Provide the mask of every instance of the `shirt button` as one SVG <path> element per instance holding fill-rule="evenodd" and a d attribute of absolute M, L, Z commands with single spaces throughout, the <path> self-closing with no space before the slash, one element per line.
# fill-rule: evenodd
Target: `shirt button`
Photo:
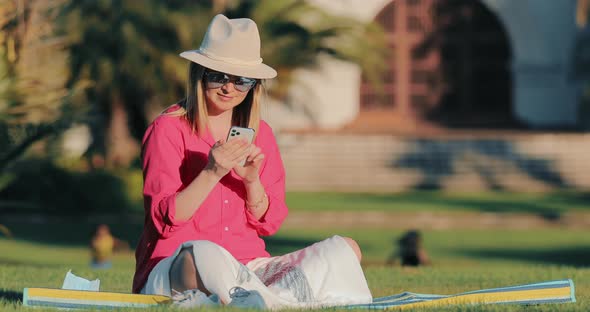
<path fill-rule="evenodd" d="M 229 227 L 225 227 L 224 229 L 225 231 L 229 231 Z"/>
<path fill-rule="evenodd" d="M 226 205 L 229 201 L 228 200 L 224 200 L 224 202 Z"/>

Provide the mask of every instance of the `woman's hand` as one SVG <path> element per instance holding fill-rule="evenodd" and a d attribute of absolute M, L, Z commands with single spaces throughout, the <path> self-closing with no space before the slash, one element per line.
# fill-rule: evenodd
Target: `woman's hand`
<path fill-rule="evenodd" d="M 245 184 L 250 184 L 259 181 L 259 171 L 264 155 L 259 147 L 255 146 L 254 144 L 250 144 L 249 154 L 247 155 L 245 165 L 241 166 L 239 163 L 233 168 L 237 175 L 240 176 Z"/>
<path fill-rule="evenodd" d="M 208 157 L 208 163 L 204 170 L 210 170 L 214 175 L 220 179 L 224 177 L 233 168 L 240 166 L 239 163 L 250 155 L 253 149 L 253 147 L 244 140 L 232 140 L 227 142 L 221 141 L 216 142 L 210 151 Z"/>

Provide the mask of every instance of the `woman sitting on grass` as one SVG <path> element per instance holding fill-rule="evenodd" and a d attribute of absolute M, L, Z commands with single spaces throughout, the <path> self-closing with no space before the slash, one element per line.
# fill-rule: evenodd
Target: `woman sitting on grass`
<path fill-rule="evenodd" d="M 191 306 L 217 303 L 251 307 L 307 307 L 371 302 L 372 298 L 360 265 L 361 252 L 356 242 L 350 238 L 335 236 L 284 256 L 270 257 L 260 236 L 272 235 L 277 231 L 287 215 L 285 200 L 285 174 L 280 154 L 272 130 L 260 117 L 261 96 L 263 91 L 262 80 L 276 77 L 276 71 L 263 63 L 260 57 L 260 40 L 256 24 L 251 19 L 230 19 L 218 14 L 211 22 L 199 50 L 184 51 L 180 56 L 190 60 L 187 96 L 183 101 L 169 108 L 148 127 L 143 140 L 143 153 L 145 225 L 136 253 L 136 270 L 133 286 L 134 293 L 171 295 L 178 304 Z M 257 132 L 252 144 L 241 140 L 225 141 L 231 126 L 250 127 Z"/>

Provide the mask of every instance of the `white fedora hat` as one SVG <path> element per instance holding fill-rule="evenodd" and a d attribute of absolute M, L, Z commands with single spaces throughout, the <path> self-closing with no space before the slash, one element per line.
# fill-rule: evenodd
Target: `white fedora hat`
<path fill-rule="evenodd" d="M 235 19 L 229 19 L 222 14 L 218 14 L 213 18 L 203 39 L 199 49 L 181 52 L 180 56 L 186 59 L 211 69 L 233 75 L 261 79 L 275 78 L 277 73 L 274 69 L 267 65 L 263 64 L 260 55 L 260 38 L 257 26 L 253 20 L 245 18 Z"/>

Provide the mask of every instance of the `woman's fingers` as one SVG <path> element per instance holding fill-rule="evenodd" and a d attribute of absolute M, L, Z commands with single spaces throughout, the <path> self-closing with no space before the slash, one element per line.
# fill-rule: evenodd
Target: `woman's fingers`
<path fill-rule="evenodd" d="M 209 166 L 216 167 L 221 170 L 222 176 L 228 173 L 232 168 L 236 168 L 242 161 L 246 160 L 246 165 L 250 166 L 254 165 L 255 168 L 258 168 L 263 157 L 260 148 L 243 140 L 238 139 L 227 142 L 221 140 L 215 143 L 210 151 Z"/>
<path fill-rule="evenodd" d="M 253 147 L 251 154 L 250 152 L 249 157 L 253 158 L 257 156 L 262 153 L 262 150 L 258 147 L 253 145 L 254 149 Z"/>
<path fill-rule="evenodd" d="M 253 158 L 252 157 L 250 161 L 256 168 L 264 158 L 265 157 L 264 154 L 261 153 L 259 154 Z"/>
<path fill-rule="evenodd" d="M 217 162 L 222 166 L 228 168 L 232 168 L 237 163 L 246 158 L 249 154 L 252 148 L 250 144 L 243 140 L 233 140 L 220 145 L 215 149 L 214 154 Z"/>
<path fill-rule="evenodd" d="M 254 147 L 250 153 L 247 156 L 246 160 L 248 161 L 252 161 L 258 156 L 262 153 L 262 151 L 259 147 L 255 146 Z"/>
<path fill-rule="evenodd" d="M 251 148 L 252 150 L 252 145 L 244 141 L 243 140 L 243 144 L 234 149 L 231 154 L 227 155 L 231 160 L 232 161 L 238 162 L 242 160 L 247 157 L 250 152 Z"/>
<path fill-rule="evenodd" d="M 212 148 L 211 151 L 215 165 L 221 167 L 225 169 L 230 169 L 233 167 L 232 160 L 230 156 L 238 147 L 237 142 L 223 142 L 223 140 L 219 140 L 221 141 L 216 142 Z"/>

